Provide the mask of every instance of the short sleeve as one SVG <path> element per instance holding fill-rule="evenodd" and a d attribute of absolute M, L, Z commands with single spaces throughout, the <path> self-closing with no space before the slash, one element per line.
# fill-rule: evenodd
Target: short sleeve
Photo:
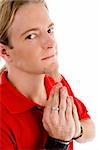
<path fill-rule="evenodd" d="M 74 102 L 77 108 L 78 113 L 80 121 L 82 119 L 89 119 L 90 117 L 88 113 L 88 111 L 85 105 L 78 99 L 74 97 Z"/>
<path fill-rule="evenodd" d="M 0 150 L 15 150 L 17 146 L 16 141 L 13 135 L 12 131 L 8 126 L 6 121 L 6 117 L 3 112 L 2 114 L 2 111 L 1 111 L 3 107 L 2 108 L 0 104 Z"/>
<path fill-rule="evenodd" d="M 0 149 L 5 150 L 5 149 L 8 150 L 15 150 L 17 146 L 15 142 L 14 144 L 10 137 L 4 130 L 0 128 Z"/>

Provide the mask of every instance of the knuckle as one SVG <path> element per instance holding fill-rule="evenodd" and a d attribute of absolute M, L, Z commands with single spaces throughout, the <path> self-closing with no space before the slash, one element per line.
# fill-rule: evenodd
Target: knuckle
<path fill-rule="evenodd" d="M 63 91 L 67 93 L 67 89 L 64 85 L 61 89 Z"/>
<path fill-rule="evenodd" d="M 65 111 L 66 109 L 67 108 L 63 105 L 59 105 L 61 106 L 59 107 L 60 111 Z"/>
<path fill-rule="evenodd" d="M 66 97 L 68 94 L 66 90 L 66 87 L 64 87 L 60 89 L 61 97 L 66 98 Z"/>
<path fill-rule="evenodd" d="M 52 97 L 57 98 L 59 97 L 59 96 L 58 92 L 53 94 L 55 95 Z"/>
<path fill-rule="evenodd" d="M 67 107 L 66 113 L 69 115 L 71 115 L 72 111 L 72 108 L 68 106 Z"/>

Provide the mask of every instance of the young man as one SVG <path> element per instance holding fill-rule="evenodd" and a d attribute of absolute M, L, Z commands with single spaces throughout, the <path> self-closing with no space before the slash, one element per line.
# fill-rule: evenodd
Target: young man
<path fill-rule="evenodd" d="M 0 6 L 0 54 L 6 62 L 6 69 L 1 73 L 0 78 L 1 82 L 0 83 L 0 149 L 19 149 L 17 150 L 25 149 L 57 149 L 64 149 L 73 150 L 73 141 L 75 140 L 82 143 L 92 140 L 94 136 L 95 132 L 94 125 L 90 117 L 84 104 L 75 97 L 70 87 L 64 77 L 58 73 L 57 49 L 57 45 L 54 36 L 54 25 L 49 16 L 48 10 L 47 6 L 45 2 L 41 0 L 23 0 L 19 1 L 15 0 L 2 0 Z"/>

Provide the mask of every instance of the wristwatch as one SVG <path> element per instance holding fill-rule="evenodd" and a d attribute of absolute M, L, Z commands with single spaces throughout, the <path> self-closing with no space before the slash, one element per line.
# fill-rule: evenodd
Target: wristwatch
<path fill-rule="evenodd" d="M 68 146 L 70 142 L 71 141 L 64 141 L 57 139 L 56 139 L 52 137 L 48 136 L 47 143 L 45 145 L 46 150 L 68 150 Z"/>

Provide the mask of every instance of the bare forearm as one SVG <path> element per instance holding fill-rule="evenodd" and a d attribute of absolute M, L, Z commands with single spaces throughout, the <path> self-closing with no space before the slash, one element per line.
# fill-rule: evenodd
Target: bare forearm
<path fill-rule="evenodd" d="M 83 128 L 83 135 L 75 141 L 78 141 L 76 142 L 83 143 L 93 140 L 93 139 L 95 136 L 95 126 L 92 120 L 91 119 L 87 119 L 85 120 L 81 120 L 81 124 Z"/>

